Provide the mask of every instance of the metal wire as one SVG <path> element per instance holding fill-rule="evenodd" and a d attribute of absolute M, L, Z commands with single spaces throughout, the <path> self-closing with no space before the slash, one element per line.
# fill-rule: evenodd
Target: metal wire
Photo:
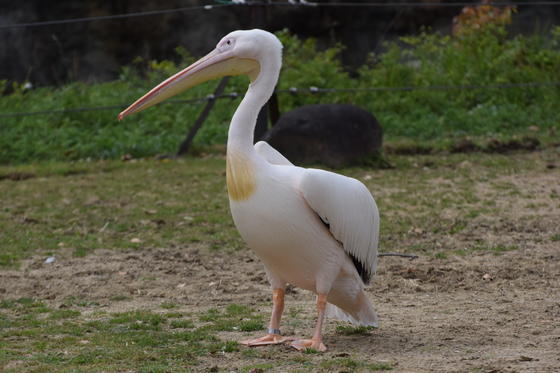
<path fill-rule="evenodd" d="M 91 107 L 84 107 L 61 109 L 45 110 L 41 111 L 27 112 L 19 112 L 0 114 L 0 118 L 20 117 L 41 115 L 58 114 L 75 113 L 80 112 L 95 111 L 99 111 L 119 109 L 124 109 L 130 105 L 125 104 L 120 105 L 99 106 Z M 182 100 L 167 100 L 161 104 L 192 104 L 207 101 L 214 99 L 219 99 L 228 97 L 232 97 L 229 95 L 218 96 L 208 95 L 207 97 L 201 98 Z"/>
<path fill-rule="evenodd" d="M 466 2 L 440 2 L 436 3 L 422 2 L 404 2 L 406 3 L 392 2 L 379 3 L 371 2 L 364 3 L 352 2 L 334 2 L 326 3 L 306 1 L 302 0 L 261 2 L 257 1 L 221 0 L 216 4 L 211 4 L 187 7 L 139 12 L 102 16 L 77 18 L 14 24 L 0 25 L 0 30 L 19 28 L 23 28 L 47 26 L 76 23 L 129 18 L 167 14 L 171 13 L 204 10 L 210 10 L 223 7 L 248 5 L 253 6 L 284 6 L 307 7 L 311 6 L 316 7 L 453 7 L 476 6 L 481 4 Z M 528 2 L 510 1 L 508 2 L 494 2 L 482 5 L 501 6 L 556 6 L 560 5 L 560 1 L 538 1 Z"/>
<path fill-rule="evenodd" d="M 294 87 L 287 89 L 276 91 L 280 93 L 292 93 L 292 94 L 305 92 L 310 93 L 352 92 L 385 91 L 385 92 L 398 91 L 404 91 L 427 90 L 431 91 L 438 90 L 455 90 L 462 89 L 466 90 L 475 89 L 494 89 L 517 88 L 548 86 L 560 86 L 560 82 L 531 82 L 527 83 L 508 83 L 484 85 L 452 85 L 430 86 L 411 86 L 389 87 L 350 88 L 325 88 L 311 87 L 304 89 Z"/>
<path fill-rule="evenodd" d="M 186 7 L 171 9 L 158 10 L 139 12 L 102 16 L 77 18 L 69 19 L 35 22 L 23 23 L 7 25 L 0 25 L 0 30 L 5 29 L 21 28 L 36 27 L 66 24 L 95 21 L 119 19 L 137 17 L 159 15 L 172 13 L 205 10 L 211 10 L 217 8 L 232 6 L 237 4 L 231 3 L 226 4 L 215 4 L 199 6 Z"/>
<path fill-rule="evenodd" d="M 260 4 L 262 5 L 285 6 L 305 6 L 328 7 L 427 7 L 453 7 L 476 6 L 482 5 L 501 6 L 529 6 L 546 5 L 555 6 L 560 5 L 560 1 L 541 1 L 523 2 L 517 1 L 495 2 L 480 4 L 469 2 L 440 2 L 436 3 L 424 2 L 383 2 L 367 2 L 363 3 L 353 2 L 331 2 L 327 3 L 306 1 L 297 1 L 274 1 L 268 4 Z M 251 1 L 246 4 L 252 5 Z"/>
<path fill-rule="evenodd" d="M 560 86 L 560 82 L 531 82 L 527 83 L 512 83 L 481 85 L 459 85 L 437 86 L 412 86 L 390 87 L 350 88 L 325 88 L 313 87 L 301 88 L 293 87 L 286 89 L 276 90 L 277 93 L 302 94 L 334 93 L 341 92 L 403 92 L 420 90 L 435 91 L 458 90 L 487 89 L 501 89 Z M 91 107 L 84 107 L 26 112 L 22 112 L 6 113 L 0 114 L 0 118 L 8 118 L 34 116 L 40 115 L 59 114 L 74 113 L 92 111 L 101 111 L 127 108 L 128 104 L 101 106 Z M 161 103 L 164 104 L 193 104 L 208 101 L 228 98 L 233 100 L 241 96 L 236 92 L 232 92 L 227 94 L 217 95 L 211 94 L 205 97 L 181 100 L 169 100 Z"/>

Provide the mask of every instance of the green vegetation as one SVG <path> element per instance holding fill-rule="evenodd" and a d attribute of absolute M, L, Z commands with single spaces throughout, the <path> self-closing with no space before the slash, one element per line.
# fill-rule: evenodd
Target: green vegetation
<path fill-rule="evenodd" d="M 337 333 L 339 333 L 343 335 L 368 335 L 373 330 L 375 330 L 375 327 L 362 326 L 342 325 L 338 325 L 336 329 Z"/>
<path fill-rule="evenodd" d="M 362 371 L 366 372 L 377 371 L 387 371 L 393 369 L 393 365 L 389 363 L 369 363 L 345 357 L 346 358 L 335 358 L 328 361 L 321 362 L 321 367 L 326 368 L 345 368 L 350 369 L 353 371 Z"/>
<path fill-rule="evenodd" d="M 560 81 L 560 28 L 556 28 L 550 36 L 524 36 L 508 37 L 503 24 L 484 27 L 480 32 L 451 37 L 425 31 L 417 36 L 404 37 L 397 42 L 386 45 L 386 52 L 373 56 L 353 74 L 349 74 L 339 61 L 340 45 L 321 51 L 313 39 L 301 40 L 283 31 L 278 34 L 284 44 L 284 65 L 278 88 L 282 90 L 292 87 L 307 88 L 312 86 L 330 88 L 390 88 L 406 86 L 492 85 Z M 412 143 L 420 150 L 428 146 L 447 147 L 466 139 L 483 144 L 488 137 L 499 139 L 519 138 L 528 134 L 546 140 L 555 135 L 558 128 L 557 104 L 560 100 L 560 92 L 556 86 L 506 88 L 394 91 L 366 91 L 292 95 L 281 92 L 279 99 L 283 112 L 305 104 L 343 102 L 352 103 L 370 110 L 382 123 L 388 143 Z M 89 111 L 21 117 L 4 117 L 0 123 L 0 163 L 11 164 L 40 160 L 114 159 L 129 153 L 134 158 L 174 152 L 201 109 L 201 104 L 165 103 L 120 122 L 115 119 L 119 110 Z M 195 60 L 182 49 L 177 49 L 181 62 L 136 60 L 131 66 L 123 67 L 119 80 L 103 83 L 72 83 L 58 88 L 42 87 L 27 92 L 22 85 L 9 86 L 0 82 L 0 92 L 7 92 L 0 101 L 0 114 L 96 106 L 128 105 L 160 81 Z M 219 101 L 194 142 L 198 150 L 225 143 L 228 123 L 239 99 Z M 218 83 L 209 82 L 180 95 L 178 99 L 204 98 Z M 243 76 L 230 80 L 226 93 L 244 92 L 248 81 Z"/>
<path fill-rule="evenodd" d="M 200 358 L 205 355 L 228 354 L 240 350 L 237 342 L 217 339 L 215 332 L 224 330 L 224 325 L 234 324 L 240 317 L 244 319 L 262 323 L 260 315 L 256 316 L 245 306 L 230 305 L 225 312 L 212 312 L 213 316 L 210 320 L 201 316 L 195 321 L 183 320 L 183 325 L 170 321 L 162 314 L 142 310 L 110 314 L 102 313 L 94 317 L 80 317 L 80 311 L 72 309 L 54 310 L 36 300 L 23 298 L 0 303 L 0 367 L 4 367 L 3 372 L 13 372 L 30 371 L 36 372 L 111 371 L 122 371 L 134 367 L 135 371 L 150 372 L 180 372 L 189 371 L 198 364 Z M 11 361 L 11 367 L 5 364 Z"/>
<path fill-rule="evenodd" d="M 70 248 L 74 256 L 83 256 L 95 249 L 106 247 L 127 249 L 141 249 L 147 247 L 157 247 L 163 242 L 175 247 L 187 244 L 203 242 L 208 245 L 235 251 L 242 246 L 227 210 L 227 197 L 223 177 L 224 163 L 219 159 L 200 160 L 169 162 L 141 162 L 137 163 L 105 162 L 67 164 L 45 164 L 28 166 L 0 168 L 0 179 L 8 178 L 0 183 L 2 205 L 0 209 L 0 237 L 2 244 L 0 255 L 0 265 L 13 265 L 40 247 L 46 255 Z M 25 173 L 35 176 L 23 182 L 13 181 L 9 178 Z M 113 301 L 127 300 L 127 295 L 114 294 Z M 172 308 L 172 304 L 163 304 L 162 308 Z"/>

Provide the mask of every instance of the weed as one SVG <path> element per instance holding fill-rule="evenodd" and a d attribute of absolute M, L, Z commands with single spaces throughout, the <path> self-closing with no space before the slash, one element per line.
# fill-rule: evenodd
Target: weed
<path fill-rule="evenodd" d="M 372 363 L 364 361 L 357 360 L 349 357 L 343 357 L 341 358 L 335 358 L 321 363 L 321 367 L 326 368 L 347 368 L 353 370 L 361 369 L 369 371 L 384 371 L 393 369 L 393 365 L 389 363 Z"/>
<path fill-rule="evenodd" d="M 75 310 L 61 309 L 63 310 L 58 310 L 50 312 L 49 318 L 52 319 L 56 320 L 63 319 L 74 318 L 81 315 L 80 311 Z"/>
<path fill-rule="evenodd" d="M 336 329 L 337 333 L 344 335 L 369 335 L 371 331 L 375 329 L 375 327 L 367 326 L 359 326 L 341 325 L 337 325 Z"/>
<path fill-rule="evenodd" d="M 170 322 L 170 327 L 173 328 L 177 328 L 190 329 L 194 328 L 194 323 L 191 321 L 193 320 L 174 320 Z M 169 317 L 167 314 L 166 317 Z"/>
<path fill-rule="evenodd" d="M 482 246 L 476 246 L 471 248 L 470 250 L 477 251 L 490 251 L 496 253 L 500 253 L 519 249 L 519 247 L 514 245 L 508 246 L 500 245 L 496 245 L 498 246 L 488 246 L 490 247 Z"/>
<path fill-rule="evenodd" d="M 260 363 L 262 364 L 258 364 L 246 366 L 241 369 L 241 372 L 246 373 L 253 371 L 258 372 L 263 372 L 274 368 L 274 365 L 270 363 Z"/>
<path fill-rule="evenodd" d="M 111 296 L 110 299 L 112 301 L 123 301 L 130 300 L 131 298 L 131 297 L 123 295 L 113 295 L 115 296 Z"/>
<path fill-rule="evenodd" d="M 161 304 L 160 307 L 164 309 L 171 309 L 176 308 L 179 306 L 175 303 L 169 302 L 165 302 Z"/>
<path fill-rule="evenodd" d="M 258 318 L 260 319 L 253 320 L 249 320 L 240 322 L 238 327 L 240 331 L 247 332 L 262 330 L 264 330 L 264 325 L 262 319 Z"/>

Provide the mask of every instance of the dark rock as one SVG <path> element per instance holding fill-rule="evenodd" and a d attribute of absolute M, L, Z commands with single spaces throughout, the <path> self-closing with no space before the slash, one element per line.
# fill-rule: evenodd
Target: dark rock
<path fill-rule="evenodd" d="M 375 117 L 368 112 L 355 106 L 343 104 L 320 104 L 300 107 L 282 115 L 274 126 L 264 135 L 264 140 L 295 164 L 321 164 L 335 168 L 359 164 L 374 156 L 379 152 L 382 142 L 382 129 Z"/>

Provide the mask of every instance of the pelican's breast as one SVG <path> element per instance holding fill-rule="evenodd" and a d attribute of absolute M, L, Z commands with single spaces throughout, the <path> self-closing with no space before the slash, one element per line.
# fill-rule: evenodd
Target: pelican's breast
<path fill-rule="evenodd" d="M 246 156 L 241 153 L 233 151 L 228 151 L 226 159 L 227 164 L 226 171 L 226 177 L 228 193 L 230 198 L 235 201 L 242 201 L 246 200 L 254 193 L 256 186 L 254 165 L 251 162 Z"/>

